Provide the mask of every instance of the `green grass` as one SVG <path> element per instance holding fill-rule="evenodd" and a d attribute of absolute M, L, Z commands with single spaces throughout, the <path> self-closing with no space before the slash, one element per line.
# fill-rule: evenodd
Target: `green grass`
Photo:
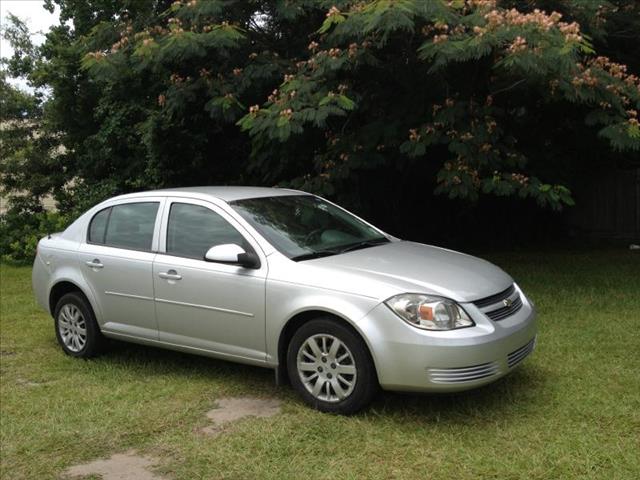
<path fill-rule="evenodd" d="M 383 393 L 367 412 L 348 418 L 318 413 L 305 407 L 289 389 L 274 387 L 272 371 L 150 348 L 120 344 L 98 359 L 87 361 L 70 359 L 57 347 L 51 319 L 36 306 L 30 288 L 30 268 L 1 265 L 1 478 L 56 479 L 66 467 L 133 448 L 161 459 L 160 471 L 175 479 L 218 478 L 237 479 L 324 478 L 541 479 L 578 478 L 637 479 L 640 472 L 640 253 L 624 251 L 508 254 L 489 257 L 512 274 L 538 305 L 540 334 L 537 351 L 515 373 L 484 389 L 450 396 L 423 396 Z M 248 418 L 230 426 L 225 433 L 213 438 L 198 433 L 216 399 L 228 395 L 275 396 L 283 401 L 283 414 L 265 419 Z"/>

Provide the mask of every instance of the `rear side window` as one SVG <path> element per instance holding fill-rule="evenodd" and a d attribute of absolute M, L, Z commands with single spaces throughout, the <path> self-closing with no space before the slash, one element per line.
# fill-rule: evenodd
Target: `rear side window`
<path fill-rule="evenodd" d="M 236 244 L 251 252 L 251 248 L 240 233 L 221 216 L 209 209 L 198 205 L 179 203 L 173 203 L 169 214 L 167 236 L 167 254 L 198 259 L 203 259 L 207 250 L 213 246 L 225 244 Z"/>
<path fill-rule="evenodd" d="M 159 206 L 158 201 L 117 205 L 101 211 L 94 216 L 89 227 L 88 240 L 93 243 L 121 248 L 146 251 L 151 250 L 154 229 L 157 211 Z"/>

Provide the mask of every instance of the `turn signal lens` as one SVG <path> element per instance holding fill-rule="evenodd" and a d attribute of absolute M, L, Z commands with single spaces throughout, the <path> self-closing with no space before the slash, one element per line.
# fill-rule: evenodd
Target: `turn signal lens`
<path fill-rule="evenodd" d="M 424 320 L 433 321 L 434 318 L 433 309 L 432 307 L 424 304 L 421 304 L 418 309 L 418 311 L 420 319 Z"/>

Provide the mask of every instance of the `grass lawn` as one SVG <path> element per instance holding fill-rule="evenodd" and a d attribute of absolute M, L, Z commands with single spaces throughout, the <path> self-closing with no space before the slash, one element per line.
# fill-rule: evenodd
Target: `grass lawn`
<path fill-rule="evenodd" d="M 284 478 L 333 479 L 361 478 L 452 479 L 640 479 L 640 253 L 621 250 L 492 255 L 488 258 L 510 272 L 538 305 L 540 334 L 537 351 L 510 376 L 481 390 L 448 396 L 424 396 L 383 393 L 368 411 L 348 418 L 318 413 L 304 406 L 289 388 L 275 388 L 272 371 L 140 346 L 116 345 L 106 354 L 89 362 L 65 356 L 56 344 L 52 320 L 36 306 L 31 292 L 29 268 L 1 265 L 1 479 L 55 479 L 69 466 L 133 449 L 161 460 L 158 471 L 174 479 L 279 479 Z M 248 418 L 233 424 L 215 438 L 198 432 L 208 422 L 205 415 L 220 397 L 248 395 L 281 399 L 283 413 L 269 418 Z"/>

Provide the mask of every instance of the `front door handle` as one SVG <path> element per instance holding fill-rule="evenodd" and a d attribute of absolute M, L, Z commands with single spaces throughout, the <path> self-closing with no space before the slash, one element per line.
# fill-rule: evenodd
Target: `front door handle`
<path fill-rule="evenodd" d="M 91 261 L 85 261 L 86 265 L 92 268 L 99 269 L 103 268 L 104 266 L 100 261 L 98 258 L 95 259 Z"/>
<path fill-rule="evenodd" d="M 176 270 L 170 269 L 172 270 L 170 270 L 166 272 L 160 272 L 159 275 L 160 278 L 170 280 L 181 280 L 182 276 L 177 273 Z"/>

